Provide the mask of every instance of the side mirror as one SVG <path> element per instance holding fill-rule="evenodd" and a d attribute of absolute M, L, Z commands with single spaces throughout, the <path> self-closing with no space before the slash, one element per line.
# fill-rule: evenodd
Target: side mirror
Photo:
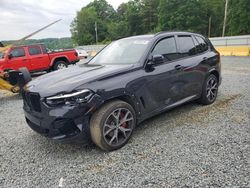
<path fill-rule="evenodd" d="M 152 65 L 150 66 L 160 64 L 164 63 L 164 57 L 161 55 L 153 55 L 153 57 L 152 55 L 150 59 L 149 57 L 149 60 L 148 65 Z"/>
<path fill-rule="evenodd" d="M 9 59 L 12 59 L 13 57 L 12 53 L 11 55 L 10 53 L 8 56 Z"/>

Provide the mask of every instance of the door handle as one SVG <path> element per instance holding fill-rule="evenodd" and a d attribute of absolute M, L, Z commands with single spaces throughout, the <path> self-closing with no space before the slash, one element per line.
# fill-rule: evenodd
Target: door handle
<path fill-rule="evenodd" d="M 207 57 L 203 57 L 203 59 L 205 62 L 208 58 Z"/>
<path fill-rule="evenodd" d="M 23 59 L 23 61 L 27 61 L 29 59 Z"/>
<path fill-rule="evenodd" d="M 37 59 L 40 59 L 44 57 L 42 57 L 37 57 Z"/>
<path fill-rule="evenodd" d="M 184 67 L 180 65 L 176 65 L 175 68 L 177 70 L 183 70 L 184 68 Z"/>

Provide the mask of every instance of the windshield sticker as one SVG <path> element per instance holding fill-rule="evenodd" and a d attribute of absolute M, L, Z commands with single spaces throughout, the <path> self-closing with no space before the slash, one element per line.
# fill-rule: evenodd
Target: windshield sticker
<path fill-rule="evenodd" d="M 135 39 L 134 44 L 144 44 L 142 45 L 148 44 L 149 41 L 145 40 L 136 40 Z"/>

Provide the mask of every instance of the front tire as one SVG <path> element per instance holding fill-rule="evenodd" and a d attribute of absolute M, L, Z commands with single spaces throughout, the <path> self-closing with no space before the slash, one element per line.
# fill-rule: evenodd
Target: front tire
<path fill-rule="evenodd" d="M 213 74 L 210 74 L 207 78 L 203 85 L 202 94 L 198 102 L 202 104 L 207 105 L 214 103 L 217 97 L 218 91 L 218 85 L 219 85 L 217 77 Z"/>
<path fill-rule="evenodd" d="M 90 121 L 90 128 L 91 138 L 94 143 L 103 150 L 110 151 L 118 149 L 122 147 L 127 143 L 131 136 L 133 131 L 136 124 L 136 117 L 135 112 L 132 106 L 125 102 L 119 100 L 117 101 L 112 101 L 102 106 L 99 110 L 95 112 Z"/>

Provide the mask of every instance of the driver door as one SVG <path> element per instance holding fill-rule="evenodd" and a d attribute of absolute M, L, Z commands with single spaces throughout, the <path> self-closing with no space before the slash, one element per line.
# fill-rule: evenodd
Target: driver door
<path fill-rule="evenodd" d="M 7 69 L 10 69 L 17 70 L 22 67 L 26 67 L 29 68 L 29 61 L 27 56 L 25 52 L 25 49 L 22 47 L 15 47 L 14 49 L 13 47 L 9 54 L 8 65 Z"/>

